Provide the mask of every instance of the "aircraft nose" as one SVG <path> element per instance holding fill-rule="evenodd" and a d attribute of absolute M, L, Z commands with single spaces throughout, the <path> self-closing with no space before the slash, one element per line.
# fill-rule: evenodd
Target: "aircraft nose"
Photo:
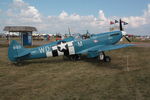
<path fill-rule="evenodd" d="M 128 39 L 127 34 L 125 31 L 120 31 L 122 32 L 122 37 L 124 37 L 128 42 L 132 42 Z"/>
<path fill-rule="evenodd" d="M 123 36 L 127 35 L 127 33 L 125 31 L 121 31 Z"/>

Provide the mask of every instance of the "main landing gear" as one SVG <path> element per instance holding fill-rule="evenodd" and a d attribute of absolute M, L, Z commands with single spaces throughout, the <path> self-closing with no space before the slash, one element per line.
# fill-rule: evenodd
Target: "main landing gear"
<path fill-rule="evenodd" d="M 99 61 L 110 62 L 111 62 L 111 58 L 109 56 L 105 56 L 105 53 L 104 52 L 100 52 L 98 58 Z"/>
<path fill-rule="evenodd" d="M 64 60 L 68 60 L 67 59 L 72 61 L 76 61 L 81 59 L 80 55 L 75 54 L 75 55 L 64 56 L 64 58 L 63 56 Z"/>

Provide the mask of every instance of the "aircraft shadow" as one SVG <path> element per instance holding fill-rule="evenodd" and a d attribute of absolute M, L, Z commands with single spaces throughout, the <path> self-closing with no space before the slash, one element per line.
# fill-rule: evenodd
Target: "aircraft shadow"
<path fill-rule="evenodd" d="M 60 64 L 61 64 L 65 62 L 76 62 L 80 63 L 80 61 L 83 61 L 87 63 L 92 63 L 92 66 L 90 67 L 104 67 L 112 69 L 116 69 L 121 70 L 124 68 L 118 64 L 115 64 L 111 62 L 108 62 L 100 61 L 96 58 L 91 58 L 81 57 L 81 59 L 76 61 L 72 61 L 68 59 L 59 58 L 57 59 L 58 58 L 51 59 L 45 58 L 47 59 L 38 59 L 32 60 L 24 61 L 20 63 L 14 64 L 15 66 L 22 67 L 27 67 L 28 65 L 35 64 L 51 64 L 49 63 L 53 64 L 57 64 L 55 63 Z"/>
<path fill-rule="evenodd" d="M 84 60 L 82 61 L 89 63 L 93 63 L 91 64 L 95 67 L 106 67 L 112 69 L 116 69 L 120 70 L 125 69 L 123 67 L 118 64 L 115 64 L 111 62 L 108 62 L 100 61 L 96 58 L 85 58 L 81 60 Z M 91 67 L 92 67 L 92 66 L 91 65 Z"/>
<path fill-rule="evenodd" d="M 44 59 L 40 58 L 42 59 L 37 59 L 24 61 L 17 63 L 11 63 L 14 65 L 19 67 L 23 67 L 31 64 L 45 64 L 54 63 L 52 64 L 58 63 L 56 64 L 61 63 L 65 62 L 64 61 L 63 59 Z"/>

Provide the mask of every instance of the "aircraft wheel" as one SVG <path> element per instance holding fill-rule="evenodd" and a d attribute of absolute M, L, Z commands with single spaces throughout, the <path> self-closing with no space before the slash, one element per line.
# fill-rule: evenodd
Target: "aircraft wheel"
<path fill-rule="evenodd" d="M 16 62 L 11 63 L 14 64 L 16 66 L 22 66 L 23 63 L 20 61 Z"/>
<path fill-rule="evenodd" d="M 65 60 L 69 60 L 71 58 L 67 56 L 63 56 L 64 61 Z"/>
<path fill-rule="evenodd" d="M 74 61 L 80 60 L 80 55 L 71 55 L 70 58 L 73 62 Z"/>
<path fill-rule="evenodd" d="M 100 52 L 99 57 L 98 55 L 98 60 L 103 61 L 105 57 L 105 56 L 104 52 Z"/>
<path fill-rule="evenodd" d="M 109 56 L 105 56 L 104 61 L 107 62 L 111 62 L 111 58 Z"/>

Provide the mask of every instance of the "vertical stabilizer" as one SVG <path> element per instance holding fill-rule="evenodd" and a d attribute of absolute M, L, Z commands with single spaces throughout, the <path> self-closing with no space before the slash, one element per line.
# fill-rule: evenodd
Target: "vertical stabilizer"
<path fill-rule="evenodd" d="M 20 61 L 20 58 L 24 56 L 29 54 L 29 51 L 26 49 L 15 40 L 12 40 L 8 49 L 8 57 L 10 61 L 15 62 Z"/>

